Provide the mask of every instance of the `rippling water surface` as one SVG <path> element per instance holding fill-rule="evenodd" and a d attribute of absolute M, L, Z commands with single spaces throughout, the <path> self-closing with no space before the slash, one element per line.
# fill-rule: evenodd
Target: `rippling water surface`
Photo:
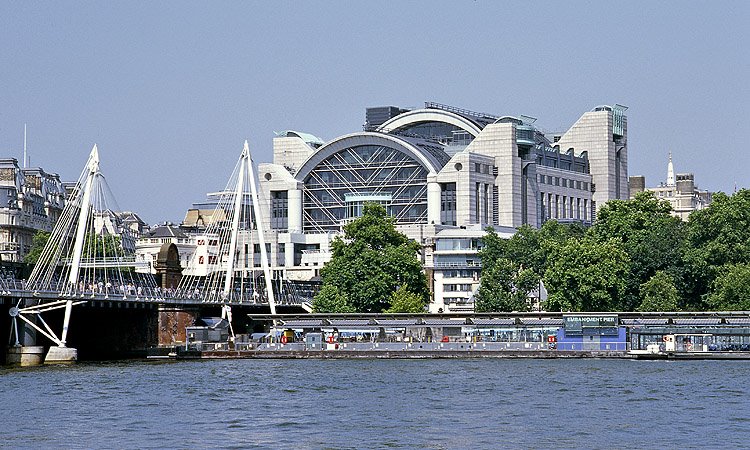
<path fill-rule="evenodd" d="M 28 369 L 0 368 L 2 418 L 0 447 L 15 448 L 426 448 L 747 448 L 750 444 L 750 362 L 697 361 L 681 362 L 580 359 L 533 360 L 521 359 L 464 360 L 216 360 L 212 361 L 91 363 Z"/>

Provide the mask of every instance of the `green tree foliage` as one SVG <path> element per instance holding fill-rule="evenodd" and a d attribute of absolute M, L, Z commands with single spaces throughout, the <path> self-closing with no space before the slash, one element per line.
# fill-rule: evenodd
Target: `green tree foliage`
<path fill-rule="evenodd" d="M 672 216 L 670 203 L 658 199 L 650 192 L 641 193 L 632 200 L 614 200 L 607 203 L 598 211 L 596 224 L 589 229 L 547 221 L 539 231 L 523 225 L 511 239 L 503 239 L 491 230 L 483 240 L 482 259 L 482 281 L 477 297 L 477 308 L 484 310 L 518 309 L 518 281 L 512 278 L 523 270 L 530 270 L 542 277 L 549 294 L 547 310 L 579 311 L 586 310 L 702 310 L 708 308 L 733 309 L 750 309 L 741 299 L 750 297 L 743 289 L 750 284 L 744 278 L 744 268 L 750 266 L 750 190 L 742 190 L 731 196 L 721 193 L 714 195 L 713 203 L 706 209 L 693 212 L 686 223 Z"/>
<path fill-rule="evenodd" d="M 475 297 L 475 311 L 480 312 L 495 312 L 528 311 L 531 306 L 528 299 L 529 292 L 539 286 L 539 276 L 531 269 L 524 269 L 518 264 L 508 259 L 503 258 L 493 262 L 487 271 L 483 270 L 482 281 Z"/>
<path fill-rule="evenodd" d="M 642 301 L 638 309 L 643 312 L 678 311 L 678 293 L 671 276 L 663 271 L 659 271 L 646 282 L 641 285 L 640 290 Z"/>
<path fill-rule="evenodd" d="M 621 310 L 626 285 L 625 280 L 630 264 L 628 256 L 621 248 L 617 240 L 602 242 L 589 238 L 582 239 L 569 239 L 553 256 L 553 260 L 546 272 L 544 278 L 549 294 L 546 306 L 547 311 L 604 311 Z"/>
<path fill-rule="evenodd" d="M 672 216 L 669 202 L 657 199 L 652 192 L 641 192 L 635 199 L 627 201 L 613 200 L 606 203 L 598 212 L 596 224 L 590 229 L 589 234 L 601 243 L 616 239 L 621 240 L 621 247 L 629 257 L 630 266 L 626 276 L 626 286 L 621 304 L 622 310 L 632 310 L 638 307 L 641 302 L 640 287 L 654 276 L 658 270 L 676 273 L 680 270 L 683 250 L 682 239 L 682 223 L 680 219 Z"/>
<path fill-rule="evenodd" d="M 36 264 L 40 257 L 44 248 L 48 241 L 50 236 L 50 233 L 40 230 L 33 236 L 32 245 L 30 250 L 24 258 L 24 262 L 31 265 Z"/>
<path fill-rule="evenodd" d="M 499 236 L 492 227 L 488 227 L 482 240 L 483 244 L 480 253 L 483 270 L 489 272 L 497 261 L 503 259 L 511 261 L 523 268 L 532 270 L 541 277 L 545 272 L 552 253 L 571 238 L 580 238 L 584 236 L 586 230 L 578 224 L 561 224 L 553 220 L 547 222 L 538 230 L 526 225 L 521 226 L 511 238 L 505 239 Z"/>
<path fill-rule="evenodd" d="M 685 287 L 686 295 L 695 309 L 705 308 L 703 301 L 713 290 L 720 289 L 722 285 L 713 283 L 720 275 L 726 275 L 726 265 L 750 264 L 750 190 L 743 189 L 731 196 L 721 193 L 715 194 L 709 208 L 692 212 L 686 225 L 685 236 L 686 241 L 685 268 L 681 282 Z"/>
<path fill-rule="evenodd" d="M 335 286 L 331 285 L 324 285 L 317 294 L 314 299 L 313 306 L 313 312 L 318 313 L 352 313 L 356 312 L 354 308 L 350 303 L 345 293 L 340 290 Z"/>
<path fill-rule="evenodd" d="M 391 301 L 391 306 L 384 312 L 391 313 L 421 313 L 425 312 L 425 306 L 424 297 L 410 292 L 406 285 L 402 285 L 392 294 Z"/>
<path fill-rule="evenodd" d="M 529 292 L 538 287 L 541 278 L 547 269 L 551 254 L 570 239 L 580 239 L 585 233 L 585 228 L 576 224 L 568 225 L 548 220 L 539 231 L 527 225 L 521 226 L 511 238 L 505 239 L 499 236 L 491 227 L 486 230 L 480 255 L 482 263 L 482 272 L 481 283 L 475 299 L 475 310 L 484 312 L 495 311 L 528 311 L 530 306 L 528 299 Z"/>
<path fill-rule="evenodd" d="M 393 218 L 388 216 L 384 207 L 378 204 L 370 203 L 365 206 L 363 216 L 344 226 L 344 236 L 335 238 L 332 244 L 332 258 L 324 267 L 321 272 L 323 287 L 334 286 L 344 294 L 356 312 L 381 312 L 391 307 L 392 293 L 404 284 L 408 290 L 421 297 L 424 305 L 427 301 L 429 293 L 426 280 L 418 254 L 420 248 L 419 244 L 396 231 Z"/>
<path fill-rule="evenodd" d="M 708 304 L 712 309 L 721 310 L 744 311 L 750 310 L 750 264 L 738 264 L 734 265 L 728 265 L 721 268 L 713 284 L 713 291 L 708 297 Z"/>
<path fill-rule="evenodd" d="M 84 258 L 89 258 L 93 257 L 98 258 L 108 257 L 106 258 L 123 256 L 123 250 L 120 236 L 105 234 L 101 235 L 93 233 L 86 233 L 82 254 Z"/>

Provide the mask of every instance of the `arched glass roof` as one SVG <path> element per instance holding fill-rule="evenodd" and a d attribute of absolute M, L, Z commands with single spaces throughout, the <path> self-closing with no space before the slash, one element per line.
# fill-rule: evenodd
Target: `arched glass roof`
<path fill-rule="evenodd" d="M 295 176 L 303 185 L 303 230 L 316 232 L 336 231 L 349 220 L 353 219 L 366 199 L 378 198 L 380 203 L 385 205 L 398 224 L 427 223 L 427 177 L 436 174 L 449 159 L 440 145 L 378 133 L 363 132 L 341 137 L 323 146 L 305 162 Z"/>

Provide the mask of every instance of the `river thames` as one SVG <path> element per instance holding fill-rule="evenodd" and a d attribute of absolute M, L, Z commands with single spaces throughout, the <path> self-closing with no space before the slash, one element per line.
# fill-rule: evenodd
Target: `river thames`
<path fill-rule="evenodd" d="M 746 448 L 750 439 L 750 361 L 647 361 L 592 359 L 351 360 L 237 360 L 85 363 L 27 369 L 0 368 L 3 447 L 16 448 L 391 448 Z"/>

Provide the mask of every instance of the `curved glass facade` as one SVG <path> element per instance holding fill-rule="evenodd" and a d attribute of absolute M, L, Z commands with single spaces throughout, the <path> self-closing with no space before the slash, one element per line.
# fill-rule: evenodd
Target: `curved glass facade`
<path fill-rule="evenodd" d="M 434 139 L 442 143 L 450 145 L 468 145 L 474 138 L 470 133 L 457 126 L 442 122 L 431 121 L 429 122 L 418 122 L 400 128 L 392 132 L 392 134 L 417 137 L 428 139 Z"/>
<path fill-rule="evenodd" d="M 389 198 L 388 210 L 398 224 L 427 223 L 427 178 L 428 170 L 410 156 L 394 148 L 372 145 L 352 146 L 335 153 L 316 166 L 304 180 L 303 213 L 303 230 L 307 232 L 336 231 L 348 220 L 355 217 L 349 217 L 352 210 L 346 201 L 357 197 L 377 195 Z"/>

